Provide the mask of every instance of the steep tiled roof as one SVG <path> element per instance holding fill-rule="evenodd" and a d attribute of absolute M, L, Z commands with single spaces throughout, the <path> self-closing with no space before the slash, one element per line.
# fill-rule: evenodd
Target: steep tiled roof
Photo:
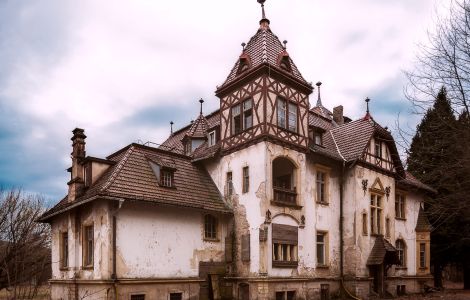
<path fill-rule="evenodd" d="M 334 141 L 338 147 L 341 155 L 348 161 L 351 161 L 360 158 L 364 152 L 374 132 L 374 125 L 371 120 L 360 119 L 358 120 L 344 124 L 333 129 L 331 131 Z"/>
<path fill-rule="evenodd" d="M 118 162 L 112 166 L 87 190 L 85 194 L 72 203 L 67 202 L 66 197 L 39 219 L 44 221 L 54 214 L 71 206 L 88 201 L 96 197 L 108 197 L 138 201 L 145 201 L 168 205 L 216 211 L 230 213 L 230 209 L 224 202 L 222 197 L 207 171 L 202 167 L 192 163 L 189 158 L 158 149 L 136 144 L 131 144 L 113 156 L 107 158 Z M 174 176 L 174 183 L 175 187 L 171 188 L 160 186 L 156 176 L 149 163 L 150 161 L 168 167 L 175 169 Z"/>
<path fill-rule="evenodd" d="M 402 179 L 398 181 L 398 185 L 405 188 L 409 187 L 425 191 L 436 194 L 437 192 L 436 190 L 429 186 L 423 183 L 413 176 L 410 172 L 406 171 L 405 174 L 405 178 Z"/>
<path fill-rule="evenodd" d="M 186 136 L 194 138 L 205 138 L 206 134 L 207 134 L 208 124 L 207 120 L 203 114 L 201 113 L 198 117 L 193 123 L 185 135 Z"/>
<path fill-rule="evenodd" d="M 250 68 L 255 68 L 265 63 L 286 73 L 303 82 L 308 84 L 299 71 L 297 67 L 289 56 L 286 56 L 290 63 L 291 73 L 279 67 L 279 59 L 282 54 L 286 55 L 284 47 L 277 36 L 273 34 L 269 27 L 261 27 L 249 41 L 246 46 L 241 55 L 241 57 L 248 57 L 250 64 Z M 222 86 L 224 86 L 233 81 L 240 75 L 244 73 L 237 74 L 240 66 L 240 59 L 235 64 Z"/>
<path fill-rule="evenodd" d="M 367 265 L 379 265 L 385 262 L 387 264 L 398 264 L 399 260 L 396 248 L 385 239 L 381 234 L 376 237 L 374 245 L 370 253 L 367 261 Z"/>
<path fill-rule="evenodd" d="M 420 232 L 428 232 L 432 230 L 432 225 L 431 225 L 427 216 L 422 207 L 420 206 L 419 212 L 418 214 L 417 223 L 415 229 L 415 231 Z"/>

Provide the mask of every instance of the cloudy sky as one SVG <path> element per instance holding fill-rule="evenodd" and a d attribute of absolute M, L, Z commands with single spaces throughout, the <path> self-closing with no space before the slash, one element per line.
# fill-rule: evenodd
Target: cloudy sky
<path fill-rule="evenodd" d="M 50 0 L 26 1 L 1 0 L 0 5 L 0 187 L 21 187 L 24 191 L 42 194 L 50 203 L 54 203 L 66 193 L 68 176 L 65 170 L 70 166 L 71 130 L 76 127 L 84 128 L 87 135 L 87 155 L 103 157 L 133 142 L 161 142 L 169 135 L 169 121 L 173 120 L 177 129 L 198 115 L 198 98 L 205 98 L 204 111 L 210 112 L 218 108 L 219 103 L 214 94 L 217 85 L 223 82 L 241 51 L 240 43 L 245 42 L 257 31 L 261 12 L 256 0 L 142 1 L 101 0 L 78 1 Z M 417 123 L 403 94 L 403 87 L 407 83 L 402 71 L 411 68 L 420 43 L 426 43 L 427 31 L 432 29 L 437 16 L 445 13 L 444 1 L 430 0 L 294 0 L 284 1 L 267 0 L 265 9 L 273 31 L 282 40 L 288 40 L 288 51 L 305 78 L 312 82 L 322 81 L 323 104 L 329 108 L 341 104 L 345 106 L 345 114 L 355 119 L 364 114 L 364 98 L 370 96 L 373 116 L 383 125 L 393 129 L 399 113 L 402 122 L 413 126 Z M 310 103 L 317 98 L 315 90 Z"/>

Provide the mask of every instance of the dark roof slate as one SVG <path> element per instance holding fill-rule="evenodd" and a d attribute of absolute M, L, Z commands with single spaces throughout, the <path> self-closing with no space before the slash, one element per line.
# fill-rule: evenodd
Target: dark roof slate
<path fill-rule="evenodd" d="M 399 261 L 396 248 L 381 235 L 376 236 L 374 245 L 370 253 L 367 261 L 367 265 L 380 265 L 384 262 L 388 264 L 398 264 Z"/>
<path fill-rule="evenodd" d="M 416 232 L 430 232 L 432 229 L 432 225 L 431 225 L 427 216 L 423 208 L 420 206 L 419 212 L 418 214 L 417 223 L 415 229 Z"/>
<path fill-rule="evenodd" d="M 269 27 L 265 28 L 261 27 L 249 41 L 246 46 L 241 55 L 241 57 L 248 57 L 252 69 L 266 63 L 273 67 L 278 69 L 304 83 L 308 84 L 299 71 L 297 67 L 285 50 L 281 42 L 277 36 L 273 34 Z M 245 72 L 238 73 L 240 65 L 240 58 L 235 64 L 229 74 L 222 86 L 224 86 L 234 81 L 239 76 Z M 283 55 L 288 58 L 290 64 L 291 72 L 289 72 L 279 67 L 278 68 L 280 55 Z"/>
<path fill-rule="evenodd" d="M 192 163 L 190 158 L 153 148 L 136 144 L 131 144 L 115 155 L 107 158 L 118 162 L 114 165 L 109 167 L 107 171 L 89 188 L 85 192 L 85 194 L 72 203 L 68 202 L 66 197 L 51 209 L 44 213 L 40 220 L 45 221 L 56 213 L 76 204 L 88 201 L 94 197 L 110 197 L 130 200 L 147 201 L 167 205 L 230 213 L 231 209 L 227 206 L 207 171 L 201 166 Z M 174 176 L 174 188 L 160 186 L 156 176 L 149 163 L 150 161 L 175 169 Z"/>

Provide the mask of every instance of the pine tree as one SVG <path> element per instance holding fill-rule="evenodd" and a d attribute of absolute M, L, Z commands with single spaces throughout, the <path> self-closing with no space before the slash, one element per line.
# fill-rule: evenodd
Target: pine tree
<path fill-rule="evenodd" d="M 470 247 L 470 215 L 469 211 L 470 193 L 470 153 L 470 120 L 466 114 L 462 114 L 457 121 L 453 112 L 451 104 L 447 96 L 445 88 L 442 88 L 435 100 L 434 104 L 426 113 L 421 123 L 417 126 L 417 130 L 410 147 L 409 156 L 407 160 L 408 170 L 420 180 L 436 189 L 438 193 L 430 197 L 425 206 L 427 212 L 434 229 L 431 234 L 431 258 L 434 268 L 435 286 L 442 287 L 441 272 L 443 267 L 450 262 L 463 264 L 466 281 L 465 287 L 470 288 L 468 280 L 470 273 Z"/>

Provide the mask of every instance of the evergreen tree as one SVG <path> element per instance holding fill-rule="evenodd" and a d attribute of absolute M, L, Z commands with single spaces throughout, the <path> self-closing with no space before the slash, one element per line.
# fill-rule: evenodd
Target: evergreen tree
<path fill-rule="evenodd" d="M 465 283 L 465 288 L 470 288 L 470 282 L 468 282 L 470 275 L 470 246 L 470 211 L 469 200 L 470 190 L 470 162 L 469 158 L 470 136 L 470 131 L 468 114 L 464 113 L 457 120 L 452 110 L 451 103 L 447 97 L 445 88 L 441 88 L 432 107 L 426 113 L 421 123 L 417 126 L 417 130 L 410 147 L 409 156 L 407 160 L 408 170 L 419 179 L 437 190 L 437 194 L 430 197 L 426 204 L 425 209 L 434 228 L 431 234 L 431 258 L 434 269 L 435 284 L 438 288 L 442 286 L 442 267 L 451 262 L 461 264 L 464 269 Z"/>

